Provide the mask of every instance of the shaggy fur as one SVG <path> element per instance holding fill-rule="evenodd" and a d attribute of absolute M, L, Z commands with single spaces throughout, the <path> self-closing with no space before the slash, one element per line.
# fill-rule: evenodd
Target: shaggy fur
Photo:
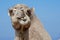
<path fill-rule="evenodd" d="M 34 12 L 34 8 L 30 8 L 25 5 L 21 4 L 18 4 L 13 7 L 9 9 L 9 13 L 12 23 L 12 25 L 15 30 L 15 40 L 51 40 L 51 39 L 48 33 L 46 32 L 38 18 L 35 16 Z"/>

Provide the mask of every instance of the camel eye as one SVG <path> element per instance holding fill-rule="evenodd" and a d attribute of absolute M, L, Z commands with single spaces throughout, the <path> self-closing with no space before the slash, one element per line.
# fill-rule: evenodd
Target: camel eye
<path fill-rule="evenodd" d="M 20 7 L 21 10 L 23 7 Z"/>
<path fill-rule="evenodd" d="M 22 18 L 18 17 L 16 18 L 19 20 Z"/>
<path fill-rule="evenodd" d="M 22 8 L 21 6 L 19 10 L 23 11 L 23 6 Z"/>
<path fill-rule="evenodd" d="M 14 11 L 15 14 L 19 14 L 19 12 L 18 11 Z"/>

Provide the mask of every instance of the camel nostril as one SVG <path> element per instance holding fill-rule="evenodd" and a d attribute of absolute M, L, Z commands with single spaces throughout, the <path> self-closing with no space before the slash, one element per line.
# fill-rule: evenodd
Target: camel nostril
<path fill-rule="evenodd" d="M 23 21 L 26 21 L 26 19 L 23 19 Z"/>
<path fill-rule="evenodd" d="M 22 19 L 18 17 L 17 17 L 17 19 Z"/>

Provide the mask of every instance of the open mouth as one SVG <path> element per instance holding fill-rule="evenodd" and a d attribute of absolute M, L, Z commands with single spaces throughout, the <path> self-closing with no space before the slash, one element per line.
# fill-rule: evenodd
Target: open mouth
<path fill-rule="evenodd" d="M 20 20 L 19 23 L 23 25 L 26 25 L 28 22 L 28 20 L 24 19 L 25 20 Z"/>

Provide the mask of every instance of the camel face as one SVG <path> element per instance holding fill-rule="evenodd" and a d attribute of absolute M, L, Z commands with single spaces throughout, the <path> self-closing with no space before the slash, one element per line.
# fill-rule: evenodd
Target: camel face
<path fill-rule="evenodd" d="M 9 9 L 9 14 L 11 19 L 11 18 L 12 24 L 16 30 L 16 28 L 19 28 L 20 27 L 21 28 L 21 26 L 26 26 L 26 27 L 28 26 L 29 27 L 28 25 L 30 25 L 31 22 L 31 9 L 24 5 L 16 5 L 16 6 L 14 6 L 14 7 Z M 26 26 L 27 25 L 27 26 Z"/>

